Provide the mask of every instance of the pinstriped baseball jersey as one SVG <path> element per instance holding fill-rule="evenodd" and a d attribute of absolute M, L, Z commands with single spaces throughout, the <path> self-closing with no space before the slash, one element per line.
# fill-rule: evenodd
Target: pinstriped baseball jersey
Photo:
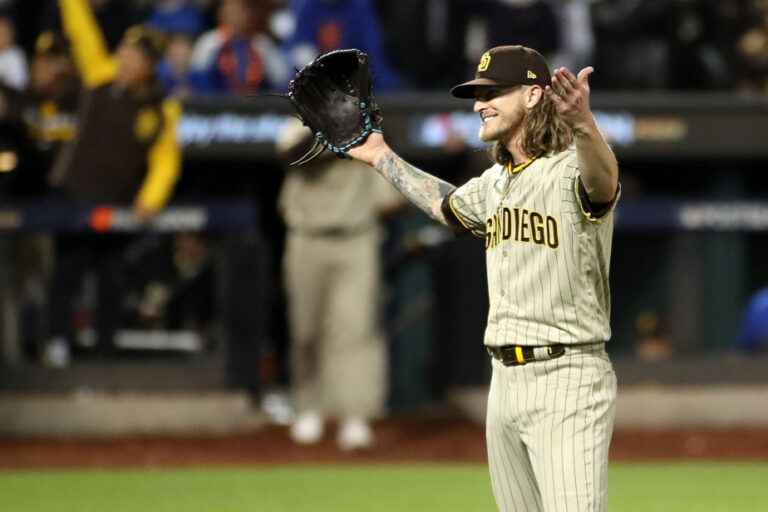
<path fill-rule="evenodd" d="M 613 203 L 610 210 L 599 218 L 593 217 L 583 203 L 579 192 L 580 176 L 575 147 L 556 154 L 536 158 L 515 167 L 495 165 L 454 191 L 449 200 L 450 208 L 459 221 L 474 234 L 485 239 L 490 306 L 484 343 L 491 346 L 514 344 L 519 345 L 578 344 L 606 341 L 610 338 L 610 303 L 608 279 L 613 227 Z"/>

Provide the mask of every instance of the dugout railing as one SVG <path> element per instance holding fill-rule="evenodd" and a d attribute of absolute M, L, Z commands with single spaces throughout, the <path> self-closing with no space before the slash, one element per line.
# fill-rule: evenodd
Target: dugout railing
<path fill-rule="evenodd" d="M 260 380 L 258 364 L 267 322 L 269 280 L 258 203 L 245 199 L 172 205 L 148 222 L 140 222 L 130 208 L 105 204 L 79 205 L 51 201 L 0 206 L 0 232 L 4 263 L 2 286 L 3 303 L 2 370 L 0 374 L 0 389 L 9 390 L 41 389 L 62 391 L 91 387 L 102 389 L 203 389 L 236 387 L 256 391 Z M 46 367 L 40 363 L 42 346 L 32 350 L 25 343 L 46 343 L 44 332 L 34 339 L 20 329 L 21 319 L 13 319 L 14 329 L 9 329 L 9 314 L 23 315 L 19 304 L 8 305 L 13 286 L 14 270 L 24 263 L 13 252 L 14 243 L 26 235 L 41 234 L 48 236 L 87 235 L 83 240 L 111 234 L 121 234 L 131 238 L 125 249 L 124 264 L 118 267 L 127 270 L 131 266 L 132 276 L 139 277 L 143 270 L 140 266 L 151 258 L 142 257 L 150 252 L 168 251 L 161 242 L 176 233 L 205 234 L 215 279 L 211 290 L 215 319 L 205 332 L 186 329 L 171 330 L 121 325 L 114 339 L 116 352 L 109 357 L 88 357 L 87 342 L 62 368 Z M 44 307 L 31 322 L 44 324 L 47 320 Z M 85 307 L 87 316 L 93 315 L 94 303 Z M 29 352 L 35 353 L 35 359 L 29 359 Z M 86 329 L 96 323 L 91 319 Z"/>

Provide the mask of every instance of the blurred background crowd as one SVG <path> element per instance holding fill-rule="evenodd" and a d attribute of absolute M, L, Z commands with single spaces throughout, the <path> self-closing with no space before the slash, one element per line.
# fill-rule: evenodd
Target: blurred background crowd
<path fill-rule="evenodd" d="M 284 93 L 295 70 L 325 51 L 355 47 L 370 54 L 378 95 L 396 97 L 443 91 L 473 75 L 479 57 L 488 47 L 513 43 L 534 47 L 547 56 L 551 66 L 596 67 L 591 86 L 601 92 L 719 92 L 754 97 L 768 94 L 768 0 L 60 0 L 0 0 L 0 199 L 6 204 L 59 202 L 128 204 L 142 222 L 150 220 L 171 200 L 192 202 L 247 196 L 260 204 L 259 236 L 244 234 L 234 248 L 211 234 L 187 231 L 170 236 L 80 235 L 18 231 L 0 239 L 0 334 L 4 341 L 1 362 L 16 364 L 25 361 L 66 368 L 79 353 L 114 356 L 117 325 L 134 327 L 139 338 L 156 329 L 192 331 L 212 340 L 222 316 L 241 314 L 234 322 L 243 336 L 261 340 L 235 353 L 230 362 L 267 381 L 287 382 L 287 321 L 280 274 L 286 228 L 277 204 L 286 162 L 220 158 L 213 154 L 187 160 L 172 134 L 178 120 L 178 104 L 191 100 L 258 102 L 264 95 Z M 452 297 L 452 287 L 461 286 L 480 292 L 482 248 L 466 249 L 463 241 L 444 249 L 443 258 L 412 259 L 446 235 L 422 229 L 425 219 L 403 207 L 388 223 L 384 274 L 388 284 L 387 330 L 396 352 L 428 347 L 397 339 L 463 337 L 465 347 L 452 354 L 436 353 L 431 363 L 460 381 L 477 381 L 477 375 L 461 362 L 484 360 L 479 346 L 484 313 L 482 301 Z M 648 290 L 651 262 L 638 257 L 650 240 L 639 238 L 618 242 L 615 258 L 625 269 L 615 277 L 617 294 L 644 293 L 644 299 L 631 303 L 627 321 L 617 327 L 619 334 L 631 333 L 637 355 L 652 361 L 686 348 L 669 342 L 697 322 L 680 320 L 679 291 L 661 298 Z M 704 197 L 741 197 L 766 181 L 748 162 L 739 180 L 718 162 L 670 163 L 666 173 L 649 172 L 658 162 L 634 162 L 621 170 L 625 198 L 644 193 Z M 461 143 L 449 139 L 443 156 L 425 158 L 431 171 L 458 184 L 483 168 Z M 407 400 L 419 401 L 414 383 L 423 357 L 392 365 L 392 386 L 408 388 Z M 76 8 L 67 16 L 61 6 L 86 5 L 103 37 L 104 53 L 83 33 L 84 19 Z M 698 246 L 688 238 L 649 239 L 684 262 Z M 222 246 L 229 247 L 230 295 L 223 299 L 213 259 Z M 743 276 L 752 293 L 768 275 L 747 266 Z M 760 322 L 747 325 L 749 350 L 767 331 Z M 432 307 L 443 315 L 432 325 L 414 320 Z M 669 289 L 682 290 L 691 283 L 673 276 Z M 117 55 L 117 71 L 103 56 Z M 119 190 L 110 176 L 119 176 L 126 186 Z M 764 316 L 765 299 L 752 305 Z M 131 141 L 114 149 L 115 139 Z M 672 263 L 668 276 L 681 270 Z M 138 58 L 125 48 L 139 48 Z M 126 115 L 125 127 L 115 122 Z M 762 242 L 755 252 L 765 255 Z M 95 177 L 108 175 L 106 184 Z"/>
<path fill-rule="evenodd" d="M 579 67 L 590 63 L 596 67 L 595 84 L 602 89 L 738 90 L 748 92 L 766 92 L 768 72 L 768 3 L 763 0 L 427 0 L 415 2 L 374 0 L 95 0 L 91 1 L 110 48 L 115 48 L 127 27 L 140 23 L 155 27 L 168 38 L 157 72 L 167 92 L 175 94 L 227 94 L 242 95 L 284 91 L 294 69 L 322 52 L 345 47 L 358 47 L 371 54 L 379 91 L 442 90 L 466 77 L 485 48 L 513 41 L 540 49 L 557 66 Z M 36 38 L 45 31 L 62 34 L 56 4 L 48 0 L 0 1 L 0 82 L 19 90 L 35 83 L 34 63 Z"/>

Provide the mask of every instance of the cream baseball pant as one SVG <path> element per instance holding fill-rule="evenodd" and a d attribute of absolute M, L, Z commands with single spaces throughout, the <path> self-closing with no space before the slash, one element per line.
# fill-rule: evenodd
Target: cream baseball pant
<path fill-rule="evenodd" d="M 507 367 L 497 360 L 492 358 L 493 371 L 488 400 L 486 428 L 487 447 L 492 488 L 499 510 L 525 512 L 579 512 L 607 510 L 607 483 L 608 455 L 615 414 L 616 377 L 603 344 L 568 347 L 566 353 L 560 358 Z"/>
<path fill-rule="evenodd" d="M 291 371 L 292 387 L 298 413 L 313 409 L 329 416 L 371 418 L 381 413 L 385 396 L 386 347 L 378 325 L 378 316 L 380 299 L 379 232 L 372 228 L 359 233 L 344 235 L 309 235 L 290 233 L 286 241 L 285 274 L 291 334 Z"/>

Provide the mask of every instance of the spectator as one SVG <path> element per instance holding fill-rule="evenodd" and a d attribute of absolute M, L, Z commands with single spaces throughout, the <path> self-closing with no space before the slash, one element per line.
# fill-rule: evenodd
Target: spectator
<path fill-rule="evenodd" d="M 223 0 L 218 10 L 219 26 L 201 36 L 196 44 L 192 58 L 192 69 L 207 74 L 208 88 L 210 92 L 227 92 L 240 95 L 250 94 L 263 91 L 282 89 L 288 83 L 289 69 L 268 27 L 270 16 L 274 8 L 273 2 L 258 0 Z"/>
<path fill-rule="evenodd" d="M 127 258 L 127 281 L 130 297 L 125 311 L 126 323 L 134 329 L 145 330 L 185 331 L 197 335 L 203 340 L 208 340 L 215 306 L 212 250 L 206 236 L 196 232 L 178 232 L 171 239 L 152 240 L 152 243 L 137 244 L 134 254 Z"/>
<path fill-rule="evenodd" d="M 745 8 L 744 0 L 725 2 L 717 0 L 703 0 L 696 2 L 684 0 L 638 2 L 634 0 L 596 1 L 592 12 L 598 45 L 595 86 L 623 89 L 675 89 L 682 90 L 703 89 L 707 90 L 732 88 L 735 74 L 733 42 L 740 32 Z"/>
<path fill-rule="evenodd" d="M 745 92 L 749 92 L 768 95 L 768 1 L 762 0 L 755 0 L 752 6 L 747 28 L 737 42 L 736 47 L 737 58 L 740 65 L 739 89 Z"/>
<path fill-rule="evenodd" d="M 147 10 L 138 6 L 138 1 L 112 0 L 89 0 L 89 5 L 99 27 L 105 47 L 111 51 L 115 50 L 122 40 L 123 35 L 129 27 L 140 23 L 147 18 Z M 42 16 L 42 29 L 60 31 L 62 27 L 61 15 L 57 6 L 57 2 L 48 0 Z"/>
<path fill-rule="evenodd" d="M 19 91 L 7 85 L 0 84 L 0 120 L 16 125 L 19 129 L 18 145 L 21 152 L 19 170 L 8 182 L 6 190 L 15 200 L 34 198 L 38 199 L 48 192 L 47 175 L 62 144 L 72 139 L 75 129 L 77 104 L 80 87 L 75 68 L 71 58 L 66 40 L 58 33 L 46 31 L 40 34 L 35 43 L 31 69 L 31 81 L 24 90 Z"/>
<path fill-rule="evenodd" d="M 657 89 L 664 88 L 668 82 L 667 66 L 668 50 L 665 19 L 669 2 L 665 0 L 654 0 L 643 2 L 635 0 L 595 0 L 592 9 L 592 16 L 596 39 L 596 72 L 592 81 L 595 88 L 630 89 Z"/>
<path fill-rule="evenodd" d="M 512 42 L 534 48 L 547 57 L 555 53 L 560 48 L 560 25 L 553 7 L 544 0 L 493 0 L 486 7 L 488 38 L 487 48 Z"/>
<path fill-rule="evenodd" d="M 171 34 L 176 34 L 180 33 L 193 37 L 203 31 L 203 18 L 199 8 L 189 0 L 158 0 L 156 3 L 148 21 L 149 25 L 163 32 Z"/>
<path fill-rule="evenodd" d="M 398 27 L 398 31 L 388 31 L 383 34 L 388 55 L 392 58 L 392 64 L 405 78 L 411 87 L 422 89 L 446 89 L 463 80 L 471 66 L 470 62 L 466 59 L 466 36 L 471 18 L 476 14 L 476 9 L 467 2 L 451 0 L 431 0 L 427 2 L 379 2 L 383 26 Z"/>
<path fill-rule="evenodd" d="M 31 84 L 24 103 L 22 117 L 33 145 L 32 151 L 27 154 L 24 176 L 20 176 L 14 191 L 18 195 L 31 196 L 48 194 L 46 178 L 62 145 L 74 137 L 77 115 L 77 106 L 80 90 L 80 84 L 74 64 L 70 55 L 68 43 L 61 34 L 54 32 L 43 32 L 37 37 L 31 71 Z"/>
<path fill-rule="evenodd" d="M 582 69 L 593 61 L 592 54 L 594 50 L 595 41 L 591 15 L 591 6 L 592 0 L 557 0 L 558 9 L 556 11 L 558 17 L 561 42 L 559 50 L 553 58 L 553 66 L 558 67 L 563 66 L 569 69 Z"/>
<path fill-rule="evenodd" d="M 18 168 L 11 173 L 3 191 L 7 201 L 39 200 L 48 192 L 46 177 L 55 155 L 62 143 L 73 138 L 75 125 L 75 109 L 79 86 L 66 43 L 60 35 L 46 31 L 37 38 L 32 65 L 30 86 L 22 92 L 0 85 L 0 103 L 5 105 L 2 120 L 3 127 L 16 126 L 16 148 L 19 154 Z M 16 357 L 5 355 L 8 362 L 19 361 L 23 354 L 35 358 L 44 334 L 39 326 L 45 325 L 46 287 L 51 274 L 53 255 L 52 238 L 45 233 L 16 233 L 2 238 L 3 267 L 11 276 L 0 294 L 3 314 L 3 327 L 0 331 L 7 351 L 13 347 L 24 348 L 16 351 Z"/>
<path fill-rule="evenodd" d="M 28 75 L 27 62 L 23 52 L 16 44 L 15 39 L 15 27 L 12 19 L 5 15 L 0 15 L 0 82 L 5 84 L 18 90 L 22 90 L 26 87 L 28 80 Z"/>
<path fill-rule="evenodd" d="M 79 111 L 77 136 L 61 153 L 51 174 L 51 180 L 67 200 L 88 204 L 103 203 L 132 204 L 136 217 L 142 221 L 150 220 L 168 201 L 180 171 L 180 152 L 176 139 L 176 128 L 181 109 L 177 101 L 165 99 L 153 70 L 162 53 L 162 40 L 156 31 L 142 27 L 133 27 L 126 32 L 114 57 L 109 54 L 87 0 L 59 0 L 64 28 L 71 41 L 73 55 L 85 88 Z M 113 351 L 113 338 L 120 316 L 120 262 L 130 237 L 116 234 L 103 234 L 89 237 L 60 237 L 57 241 L 57 263 L 50 296 L 50 340 L 44 353 L 46 360 L 53 364 L 67 364 L 69 345 L 74 340 L 73 308 L 86 272 L 94 265 L 98 270 L 97 349 L 107 353 Z"/>
<path fill-rule="evenodd" d="M 193 69 L 201 71 L 209 69 L 213 64 L 216 56 L 224 41 L 240 27 L 243 21 L 240 8 L 241 4 L 234 2 L 228 2 L 222 1 L 216 10 L 216 14 L 218 25 L 214 28 L 205 32 L 197 38 L 195 42 L 191 59 L 191 65 Z"/>
<path fill-rule="evenodd" d="M 380 309 L 379 216 L 385 210 L 392 211 L 402 203 L 402 197 L 379 176 L 365 171 L 357 162 L 340 160 L 327 152 L 304 166 L 292 168 L 286 178 L 280 196 L 280 209 L 288 229 L 284 266 L 291 336 L 291 364 L 292 386 L 298 415 L 291 429 L 291 437 L 296 443 L 307 444 L 318 442 L 323 435 L 325 419 L 332 415 L 340 420 L 337 442 L 342 450 L 368 448 L 374 440 L 368 421 L 382 412 L 385 395 L 386 348 L 376 315 Z M 313 137 L 311 132 L 296 120 L 287 125 L 278 137 L 277 151 L 287 162 L 296 161 Z"/>
<path fill-rule="evenodd" d="M 293 0 L 292 8 L 296 21 L 296 30 L 287 45 L 293 67 L 301 68 L 319 54 L 342 48 L 358 48 L 369 54 L 373 74 L 377 90 L 385 92 L 396 90 L 402 86 L 402 80 L 391 68 L 383 50 L 383 42 L 378 18 L 370 0 Z"/>
<path fill-rule="evenodd" d="M 731 3 L 717 0 L 705 0 L 697 2 L 683 1 L 678 0 L 670 4 L 662 18 L 667 26 L 668 55 L 666 59 L 668 81 L 666 87 L 671 89 L 684 90 L 703 89 L 707 90 L 731 88 L 733 81 L 733 73 L 727 61 L 727 48 L 722 45 L 719 35 L 725 22 L 724 5 Z"/>
<path fill-rule="evenodd" d="M 208 87 L 205 74 L 191 69 L 191 63 L 193 48 L 193 40 L 187 33 L 178 33 L 170 36 L 163 59 L 158 66 L 158 77 L 166 93 L 180 98 L 184 98 L 192 94 L 206 91 Z"/>

